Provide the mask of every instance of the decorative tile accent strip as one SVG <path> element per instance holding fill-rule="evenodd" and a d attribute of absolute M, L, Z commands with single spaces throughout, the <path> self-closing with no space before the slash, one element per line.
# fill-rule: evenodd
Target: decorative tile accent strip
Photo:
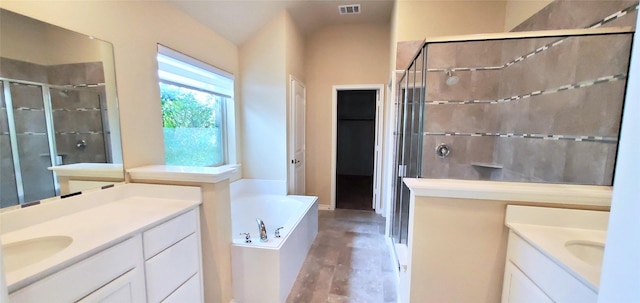
<path fill-rule="evenodd" d="M 69 108 L 71 109 L 64 108 L 61 108 L 57 109 L 53 109 L 54 112 L 67 111 L 99 111 L 103 109 L 99 108 Z M 44 111 L 44 109 L 42 108 L 36 108 L 22 107 L 18 107 L 13 110 L 24 111 Z M 1 106 L 0 110 L 6 110 L 6 108 Z"/>
<path fill-rule="evenodd" d="M 460 71 L 473 71 L 496 70 L 500 70 L 531 57 L 562 43 L 567 39 L 572 37 L 566 37 L 547 44 L 540 47 L 531 52 L 516 58 L 504 64 L 499 66 L 477 67 L 465 67 L 446 69 L 427 69 L 428 72 L 445 72 L 449 70 L 453 72 Z"/>
<path fill-rule="evenodd" d="M 102 109 L 100 108 L 71 108 L 69 109 L 65 108 L 61 108 L 59 109 L 54 109 L 53 112 L 64 112 L 83 111 L 99 111 Z"/>
<path fill-rule="evenodd" d="M 74 135 L 83 134 L 94 135 L 103 134 L 103 132 L 99 131 L 87 131 L 83 132 L 56 132 L 56 134 L 61 135 Z"/>
<path fill-rule="evenodd" d="M 500 70 L 522 61 L 562 43 L 567 39 L 572 38 L 573 37 L 565 37 L 540 47 L 529 53 L 514 59 L 511 61 L 499 66 L 475 67 L 462 67 L 446 69 L 441 68 L 427 69 L 427 72 L 445 72 L 449 70 L 453 72 L 462 71 L 475 71 L 496 70 Z M 640 9 L 640 5 L 636 2 L 635 4 L 623 10 L 617 12 L 598 21 L 593 24 L 586 27 L 587 28 L 598 28 L 605 24 L 624 16 L 632 11 Z"/>
<path fill-rule="evenodd" d="M 460 136 L 483 137 L 519 138 L 536 139 L 549 140 L 553 140 L 557 141 L 561 140 L 565 141 L 586 142 L 615 143 L 617 143 L 618 139 L 617 137 L 591 136 L 582 136 L 560 135 L 538 134 L 526 134 L 504 133 L 474 133 L 452 132 L 424 132 L 424 136 Z"/>
<path fill-rule="evenodd" d="M 15 110 L 22 111 L 44 111 L 44 109 L 42 108 L 35 108 L 21 107 L 17 107 L 19 108 L 15 108 Z"/>
<path fill-rule="evenodd" d="M 104 134 L 104 132 L 98 131 L 87 131 L 83 132 L 56 132 L 57 135 L 83 135 L 81 134 L 90 135 L 100 135 Z M 20 133 L 17 133 L 17 135 L 46 135 L 46 133 L 34 132 L 24 132 Z M 9 133 L 7 132 L 2 132 L 0 135 L 9 135 Z M 111 132 L 107 132 L 108 135 Z"/>
<path fill-rule="evenodd" d="M 640 6 L 636 3 L 631 6 L 610 15 L 601 20 L 600 20 L 589 26 L 586 28 L 596 28 L 600 27 L 605 24 L 624 16 L 629 13 L 639 9 Z"/>
<path fill-rule="evenodd" d="M 17 133 L 17 135 L 46 135 L 46 133 L 34 132 L 25 132 L 21 133 Z"/>
<path fill-rule="evenodd" d="M 626 74 L 618 74 L 616 75 L 606 76 L 591 80 L 582 81 L 574 84 L 569 84 L 541 91 L 536 91 L 522 95 L 518 95 L 500 99 L 490 100 L 441 100 L 425 101 L 425 104 L 437 105 L 450 104 L 494 104 L 510 102 L 530 98 L 534 96 L 550 94 L 580 88 L 592 86 L 598 84 L 616 81 L 626 78 Z"/>

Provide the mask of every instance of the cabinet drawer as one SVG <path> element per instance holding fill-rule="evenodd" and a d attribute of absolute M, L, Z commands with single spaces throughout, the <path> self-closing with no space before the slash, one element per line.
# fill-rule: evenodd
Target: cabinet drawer
<path fill-rule="evenodd" d="M 537 249 L 516 234 L 511 232 L 509 236 L 508 253 L 509 259 L 519 268 L 552 299 L 557 302 L 579 302 L 584 303 L 593 302 L 597 302 L 597 294 L 550 259 Z"/>
<path fill-rule="evenodd" d="M 143 233 L 142 238 L 144 245 L 144 259 L 147 260 L 160 252 L 164 249 L 183 239 L 187 236 L 195 232 L 198 227 L 197 208 L 157 226 Z"/>
<path fill-rule="evenodd" d="M 199 250 L 197 240 L 197 235 L 194 233 L 172 246 L 146 261 L 147 293 L 148 302 L 159 302 L 165 298 L 196 273 L 199 271 Z"/>
<path fill-rule="evenodd" d="M 170 246 L 196 231 L 198 219 L 197 216 L 197 208 L 196 208 L 167 222 L 153 228 L 143 233 L 144 253 L 144 258 L 148 259 Z"/>
<path fill-rule="evenodd" d="M 185 283 L 182 285 L 168 297 L 161 302 L 166 303 L 179 303 L 190 302 L 192 303 L 203 302 L 201 288 L 201 281 L 200 274 L 197 273 L 193 276 Z"/>
<path fill-rule="evenodd" d="M 130 270 L 142 265 L 142 246 L 140 234 L 123 242 L 81 261 L 10 294 L 10 302 L 14 303 L 31 302 L 46 302 L 50 303 L 59 302 L 74 302 L 84 297 Z"/>

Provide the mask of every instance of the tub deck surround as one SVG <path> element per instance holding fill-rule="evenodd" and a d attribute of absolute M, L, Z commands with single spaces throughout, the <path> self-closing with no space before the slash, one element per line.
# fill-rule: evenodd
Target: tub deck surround
<path fill-rule="evenodd" d="M 504 225 L 507 205 L 544 206 L 554 208 L 568 208 L 594 210 L 609 210 L 611 191 L 611 187 L 568 185 L 437 179 L 411 179 L 407 178 L 403 180 L 411 191 L 407 237 L 407 259 L 406 270 L 399 273 L 399 302 L 499 302 L 501 298 L 509 229 Z"/>
<path fill-rule="evenodd" d="M 249 303 L 256 302 L 285 302 L 318 231 L 318 198 L 313 196 L 302 196 L 275 194 L 287 188 L 285 182 L 267 180 L 243 179 L 232 183 L 232 199 L 231 203 L 232 215 L 233 252 L 232 263 L 234 298 L 237 302 Z M 262 219 L 267 228 L 268 240 L 264 242 L 260 240 L 256 218 Z M 246 243 L 244 237 L 239 233 L 251 233 L 251 243 Z M 280 231 L 281 238 L 274 238 L 275 230 L 279 227 L 284 227 Z"/>
<path fill-rule="evenodd" d="M 104 249 L 122 241 L 135 234 L 196 207 L 201 203 L 201 195 L 197 188 L 178 186 L 167 186 L 136 184 L 127 184 L 107 189 L 93 191 L 58 201 L 4 213 L 0 215 L 2 244 L 7 244 L 25 240 L 48 236 L 67 236 L 73 239 L 70 245 L 52 256 L 27 266 L 6 272 L 6 280 L 9 292 L 16 290 Z"/>
<path fill-rule="evenodd" d="M 605 243 L 609 212 L 563 209 L 509 205 L 506 212 L 505 224 L 508 228 L 544 254 L 596 293 L 598 292 L 601 271 L 601 267 L 594 266 L 586 263 L 573 256 L 565 246 L 568 241 L 585 241 L 599 243 Z"/>
<path fill-rule="evenodd" d="M 306 214 L 316 204 L 317 198 L 313 196 L 279 195 L 243 195 L 241 196 L 232 198 L 232 232 L 233 244 L 241 246 L 279 249 Z M 261 241 L 257 228 L 256 218 L 260 218 L 264 223 L 266 227 L 268 237 L 268 241 L 264 242 Z M 250 233 L 252 242 L 246 244 L 245 237 L 240 233 Z M 276 229 L 280 227 L 284 227 L 280 231 L 281 238 L 275 238 L 274 234 Z"/>
<path fill-rule="evenodd" d="M 200 207 L 201 238 L 202 242 L 201 249 L 203 269 L 203 281 L 205 302 L 230 302 L 233 298 L 231 266 L 231 226 L 230 179 L 236 175 L 238 168 L 234 165 L 228 165 L 220 167 L 194 167 L 163 165 L 153 165 L 129 169 L 126 170 L 131 182 L 136 183 L 195 186 L 199 187 L 202 195 L 202 203 Z"/>

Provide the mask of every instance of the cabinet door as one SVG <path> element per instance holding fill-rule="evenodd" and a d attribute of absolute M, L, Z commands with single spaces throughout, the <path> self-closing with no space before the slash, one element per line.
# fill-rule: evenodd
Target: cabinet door
<path fill-rule="evenodd" d="M 507 262 L 505 272 L 505 276 L 504 287 L 506 288 L 503 294 L 502 303 L 553 303 L 554 301 L 547 296 L 544 292 L 516 267 L 511 262 Z"/>
<path fill-rule="evenodd" d="M 126 303 L 143 302 L 145 297 L 144 286 L 144 278 L 141 269 L 136 268 L 121 276 L 82 299 L 77 302 L 80 303 L 91 303 L 95 302 L 104 303 Z"/>
<path fill-rule="evenodd" d="M 182 285 L 161 303 L 178 303 L 191 302 L 195 303 L 199 302 L 203 302 L 202 297 L 201 285 L 200 283 L 201 279 L 199 274 L 195 274 L 195 275 Z"/>

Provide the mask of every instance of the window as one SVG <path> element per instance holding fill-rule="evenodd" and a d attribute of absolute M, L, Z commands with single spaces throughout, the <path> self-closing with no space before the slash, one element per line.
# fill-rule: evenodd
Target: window
<path fill-rule="evenodd" d="M 229 147 L 228 141 L 229 126 L 233 127 L 233 117 L 227 114 L 227 109 L 233 107 L 234 80 L 232 75 L 202 62 L 167 48 L 159 45 L 159 49 L 157 57 L 159 74 L 165 153 L 165 163 L 169 165 L 198 166 L 219 166 L 229 163 L 228 151 Z"/>

